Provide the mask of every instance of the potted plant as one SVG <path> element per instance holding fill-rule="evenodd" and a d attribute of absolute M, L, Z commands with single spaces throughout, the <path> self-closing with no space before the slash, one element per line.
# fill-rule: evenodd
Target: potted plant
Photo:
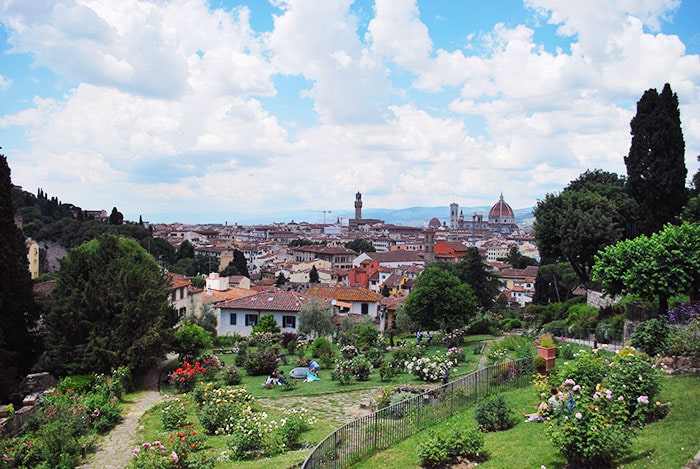
<path fill-rule="evenodd" d="M 547 371 L 554 366 L 556 355 L 556 346 L 552 337 L 550 334 L 542 334 L 536 342 L 537 344 L 537 355 L 544 358 L 546 361 L 546 369 Z"/>

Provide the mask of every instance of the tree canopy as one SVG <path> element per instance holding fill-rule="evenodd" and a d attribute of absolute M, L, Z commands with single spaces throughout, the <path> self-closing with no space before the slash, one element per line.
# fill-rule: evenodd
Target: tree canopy
<path fill-rule="evenodd" d="M 112 225 L 120 225 L 123 223 L 124 217 L 122 213 L 115 207 L 113 207 L 109 217 L 109 224 Z"/>
<path fill-rule="evenodd" d="M 687 293 L 691 300 L 695 300 L 700 284 L 700 225 L 695 223 L 685 223 L 678 225 L 667 224 L 663 230 L 650 236 L 643 235 L 609 246 L 596 256 L 596 261 L 593 270 L 593 277 L 600 282 L 608 294 L 635 294 L 649 300 L 658 299 L 659 313 L 665 313 L 668 308 L 668 299 L 675 294 Z"/>
<path fill-rule="evenodd" d="M 544 200 L 539 201 L 533 213 L 535 217 L 534 234 L 544 264 L 566 261 L 570 263 L 580 282 L 585 284 L 589 281 L 595 254 L 605 247 L 625 238 L 628 234 L 637 214 L 637 205 L 624 191 L 624 179 L 613 173 L 596 170 L 586 172 L 573 181 L 559 194 L 547 194 Z"/>
<path fill-rule="evenodd" d="M 450 331 L 458 328 L 467 326 L 475 314 L 479 305 L 479 301 L 468 284 L 462 282 L 459 277 L 451 273 L 437 264 L 430 264 L 418 278 L 414 288 L 406 299 L 403 312 L 413 321 L 425 329 Z"/>
<path fill-rule="evenodd" d="M 318 283 L 320 282 L 318 270 L 317 270 L 315 265 L 313 265 L 310 270 L 309 275 L 309 282 L 312 283 Z"/>
<path fill-rule="evenodd" d="M 371 252 L 376 252 L 376 249 L 370 241 L 361 238 L 357 238 L 352 241 L 345 243 L 345 247 L 354 251 L 358 253 Z"/>
<path fill-rule="evenodd" d="M 42 366 L 58 375 L 100 372 L 109 373 L 114 368 L 125 366 L 135 370 L 162 356 L 167 351 L 172 335 L 172 328 L 177 321 L 176 314 L 169 302 L 170 281 L 154 259 L 133 239 L 106 234 L 70 250 L 62 261 L 52 307 L 44 317 L 46 348 L 41 360 Z"/>
<path fill-rule="evenodd" d="M 317 337 L 321 337 L 328 336 L 334 333 L 336 329 L 332 321 L 332 308 L 330 304 L 324 303 L 313 295 L 302 307 L 299 316 L 299 323 L 298 328 L 299 332 L 305 334 Z"/>
<path fill-rule="evenodd" d="M 33 296 L 32 281 L 28 268 L 27 253 L 24 237 L 15 224 L 15 213 L 12 197 L 12 186 L 9 167 L 5 156 L 0 154 L 0 266 L 0 340 L 0 402 L 6 402 L 10 392 L 15 389 L 20 377 L 28 371 L 39 353 L 39 341 L 36 334 L 36 328 L 40 312 Z"/>
<path fill-rule="evenodd" d="M 454 272 L 462 282 L 470 286 L 472 291 L 479 301 L 479 303 L 482 307 L 487 308 L 493 305 L 500 292 L 500 281 L 496 275 L 492 273 L 492 268 L 484 262 L 484 258 L 476 247 L 469 247 L 466 254 L 462 258 L 456 265 L 448 263 L 439 263 L 442 267 L 455 266 Z"/>
<path fill-rule="evenodd" d="M 630 124 L 632 139 L 629 153 L 624 159 L 627 170 L 627 192 L 639 204 L 641 220 L 637 234 L 651 234 L 661 229 L 666 223 L 674 221 L 681 212 L 687 199 L 685 185 L 687 174 L 685 163 L 685 146 L 681 125 L 678 97 L 671 89 L 670 85 L 666 82 L 660 95 L 655 88 L 646 90 L 637 104 L 637 112 Z"/>
<path fill-rule="evenodd" d="M 578 283 L 578 278 L 572 268 L 570 263 L 565 262 L 557 263 L 540 266 L 535 281 L 535 294 L 533 298 L 533 303 L 545 305 L 552 303 L 560 303 L 566 301 L 572 296 L 572 292 Z"/>

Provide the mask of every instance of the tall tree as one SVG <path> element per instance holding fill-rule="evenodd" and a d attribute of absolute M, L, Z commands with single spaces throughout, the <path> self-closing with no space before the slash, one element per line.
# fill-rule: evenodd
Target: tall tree
<path fill-rule="evenodd" d="M 250 278 L 250 275 L 247 264 L 247 260 L 243 252 L 237 249 L 234 249 L 232 263 L 236 268 L 240 274 L 246 277 Z"/>
<path fill-rule="evenodd" d="M 319 283 L 320 280 L 318 270 L 317 270 L 315 265 L 313 265 L 309 273 L 309 279 L 310 283 Z"/>
<path fill-rule="evenodd" d="M 5 156 L 0 154 L 0 336 L 0 402 L 6 402 L 10 394 L 14 392 L 21 376 L 28 371 L 36 359 L 39 352 L 39 341 L 35 331 L 40 311 L 33 298 L 32 282 L 28 267 L 27 252 L 23 235 L 15 224 L 15 213 L 12 197 L 11 173 Z"/>
<path fill-rule="evenodd" d="M 700 225 L 695 223 L 684 223 L 679 226 L 668 224 L 661 231 L 648 236 L 644 235 L 609 246 L 596 256 L 596 261 L 593 271 L 594 278 L 600 281 L 606 292 L 612 295 L 621 294 L 636 294 L 648 300 L 658 300 L 659 313 L 663 314 L 667 311 L 669 298 L 677 294 L 688 294 L 691 301 L 695 300 L 700 289 Z"/>
<path fill-rule="evenodd" d="M 477 247 L 470 247 L 460 261 L 456 266 L 456 273 L 462 282 L 470 286 L 472 291 L 479 301 L 481 306 L 487 308 L 493 305 L 496 298 L 499 294 L 500 280 L 492 272 L 492 268 L 484 262 L 484 258 L 479 252 Z"/>
<path fill-rule="evenodd" d="M 428 330 L 436 330 L 451 331 L 455 329 L 467 326 L 474 317 L 479 305 L 479 301 L 468 284 L 462 283 L 459 277 L 451 273 L 437 264 L 430 264 L 418 278 L 414 287 L 406 299 L 404 306 L 404 312 L 411 320 Z"/>
<path fill-rule="evenodd" d="M 613 173 L 596 170 L 586 172 L 573 181 L 558 195 L 547 194 L 544 200 L 538 202 L 535 211 L 534 235 L 543 260 L 542 264 L 569 261 L 580 282 L 586 284 L 590 279 L 590 274 L 595 255 L 599 250 L 628 236 L 637 213 L 637 204 L 624 191 L 624 179 Z"/>
<path fill-rule="evenodd" d="M 685 186 L 687 171 L 685 164 L 685 146 L 682 130 L 677 96 L 666 82 L 660 95 L 656 89 L 648 89 L 637 103 L 637 113 L 630 123 L 632 138 L 629 154 L 624 158 L 627 169 L 627 191 L 639 204 L 642 219 L 638 233 L 649 234 L 659 231 L 667 222 L 674 222 L 684 207 L 687 197 Z"/>
<path fill-rule="evenodd" d="M 135 371 L 165 354 L 177 319 L 176 314 L 169 302 L 170 281 L 154 259 L 133 239 L 104 234 L 80 246 L 69 250 L 62 262 L 52 308 L 44 317 L 46 333 L 46 350 L 40 362 L 58 375 L 78 373 L 108 372 L 119 366 L 127 366 Z"/>
<path fill-rule="evenodd" d="M 116 207 L 113 207 L 112 211 L 109 217 L 109 224 L 112 225 L 120 225 L 124 222 L 123 221 L 124 218 L 122 213 L 118 211 Z"/>
<path fill-rule="evenodd" d="M 331 335 L 336 329 L 332 321 L 333 314 L 331 305 L 323 302 L 313 295 L 302 307 L 299 314 L 299 324 L 298 329 L 300 333 L 311 335 L 315 337 L 322 337 Z"/>
<path fill-rule="evenodd" d="M 190 258 L 194 259 L 195 256 L 194 247 L 189 240 L 183 240 L 179 246 L 176 257 L 176 261 L 181 259 Z"/>

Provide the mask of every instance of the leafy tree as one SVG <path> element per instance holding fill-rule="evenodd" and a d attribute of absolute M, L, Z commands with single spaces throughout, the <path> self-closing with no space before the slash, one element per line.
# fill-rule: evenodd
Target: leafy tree
<path fill-rule="evenodd" d="M 123 222 L 124 218 L 122 213 L 118 211 L 116 207 L 113 207 L 112 211 L 109 217 L 109 224 L 112 225 L 121 225 Z"/>
<path fill-rule="evenodd" d="M 355 239 L 355 240 L 345 243 L 345 247 L 354 251 L 358 253 L 369 252 L 376 252 L 376 249 L 370 241 L 360 238 Z"/>
<path fill-rule="evenodd" d="M 229 262 L 229 264 L 223 269 L 219 272 L 220 275 L 226 277 L 241 275 L 241 274 L 233 263 L 234 262 Z"/>
<path fill-rule="evenodd" d="M 313 265 L 310 271 L 309 276 L 310 283 L 319 283 L 320 280 L 318 271 L 315 266 L 316 265 Z"/>
<path fill-rule="evenodd" d="M 158 261 L 164 265 L 169 265 L 175 261 L 175 250 L 171 243 L 165 239 L 161 238 L 155 238 L 150 241 L 150 251 L 154 258 Z"/>
<path fill-rule="evenodd" d="M 11 193 L 12 187 L 9 167 L 5 156 L 0 154 L 0 262 L 1 266 L 0 271 L 0 402 L 6 402 L 10 392 L 14 390 L 20 378 L 28 371 L 38 355 L 40 342 L 35 333 L 40 311 L 33 298 L 31 277 L 28 268 L 27 254 L 24 237 L 15 224 L 15 212 Z"/>
<path fill-rule="evenodd" d="M 393 326 L 399 330 L 405 332 L 417 331 L 420 327 L 419 323 L 416 321 L 406 313 L 405 309 L 402 305 L 396 312 L 395 320 Z"/>
<path fill-rule="evenodd" d="M 332 308 L 330 304 L 324 303 L 317 298 L 312 296 L 302 307 L 299 316 L 299 332 L 314 337 L 322 337 L 331 335 L 336 329 L 332 321 Z"/>
<path fill-rule="evenodd" d="M 201 289 L 204 289 L 206 285 L 206 281 L 204 278 L 195 276 L 196 277 L 192 277 L 189 279 L 193 287 Z"/>
<path fill-rule="evenodd" d="M 461 282 L 459 278 L 437 264 L 433 264 L 428 266 L 417 280 L 414 288 L 408 296 L 404 305 L 405 314 L 424 329 L 431 330 L 439 329 L 449 331 L 466 326 L 474 316 L 479 305 L 479 301 L 472 291 L 470 286 Z"/>
<path fill-rule="evenodd" d="M 636 115 L 630 123 L 632 139 L 629 153 L 624 159 L 627 170 L 627 192 L 639 204 L 641 220 L 638 234 L 643 233 L 649 235 L 660 230 L 666 223 L 673 222 L 681 212 L 687 199 L 685 184 L 687 169 L 685 165 L 685 146 L 682 130 L 677 96 L 666 82 L 660 95 L 655 88 L 645 91 L 638 103 Z"/>
<path fill-rule="evenodd" d="M 260 333 L 269 332 L 277 334 L 281 333 L 281 329 L 279 325 L 272 314 L 264 314 L 259 317 L 258 323 L 253 326 L 252 333 Z"/>
<path fill-rule="evenodd" d="M 189 276 L 194 276 L 203 274 L 207 275 L 212 272 L 217 272 L 219 267 L 219 260 L 215 256 L 208 254 L 199 254 L 195 256 L 194 261 L 186 270 L 185 274 Z"/>
<path fill-rule="evenodd" d="M 177 322 L 176 314 L 169 302 L 169 279 L 153 258 L 133 239 L 105 234 L 69 251 L 62 262 L 52 308 L 44 317 L 46 336 L 46 350 L 40 362 L 45 368 L 59 375 L 86 373 L 109 373 L 115 367 L 126 366 L 133 370 L 149 365 L 167 351 L 172 335 L 172 328 Z"/>
<path fill-rule="evenodd" d="M 529 266 L 537 266 L 538 262 L 534 259 L 523 255 L 520 251 L 517 246 L 512 246 L 507 257 L 502 259 L 505 262 L 509 264 L 514 268 L 519 269 L 523 269 Z"/>
<path fill-rule="evenodd" d="M 535 218 L 534 229 L 535 238 L 543 260 L 542 264 L 566 261 L 570 263 L 580 282 L 586 284 L 590 279 L 590 272 L 597 252 L 607 246 L 625 238 L 631 230 L 631 225 L 636 215 L 636 204 L 624 191 L 624 180 L 615 174 L 598 170 L 586 172 L 573 181 L 559 195 L 547 194 L 543 201 L 539 201 L 534 211 Z"/>
<path fill-rule="evenodd" d="M 563 262 L 540 266 L 535 281 L 535 294 L 533 298 L 533 303 L 545 305 L 552 303 L 560 303 L 569 299 L 572 294 L 573 289 L 578 285 L 578 278 L 572 268 L 570 263 Z"/>
<path fill-rule="evenodd" d="M 462 282 L 470 286 L 473 293 L 477 298 L 481 306 L 486 308 L 492 306 L 496 297 L 499 295 L 500 280 L 491 272 L 492 268 L 486 263 L 476 247 L 470 247 L 457 265 L 455 272 Z M 441 263 L 445 266 L 452 265 L 447 263 Z"/>
<path fill-rule="evenodd" d="M 210 333 L 200 326 L 192 322 L 186 321 L 182 321 L 174 334 L 172 345 L 173 351 L 178 354 L 180 360 L 184 359 L 189 355 L 193 356 L 196 358 L 200 356 L 203 351 L 213 346 L 213 342 Z"/>
<path fill-rule="evenodd" d="M 283 285 L 287 282 L 287 278 L 285 276 L 282 272 L 279 272 L 276 278 L 275 286 L 279 287 Z"/>
<path fill-rule="evenodd" d="M 234 249 L 232 263 L 238 271 L 240 275 L 250 278 L 249 271 L 247 265 L 247 261 L 243 252 L 237 249 Z"/>
<path fill-rule="evenodd" d="M 178 260 L 186 258 L 190 258 L 194 259 L 195 256 L 194 247 L 189 240 L 183 240 L 178 248 L 177 253 L 176 260 Z"/>
<path fill-rule="evenodd" d="M 661 231 L 650 236 L 643 235 L 609 246 L 596 256 L 596 261 L 593 271 L 594 279 L 599 280 L 607 293 L 612 295 L 621 294 L 635 294 L 646 300 L 658 299 L 659 312 L 663 314 L 668 310 L 668 299 L 674 295 L 687 293 L 691 301 L 695 301 L 700 284 L 700 224 L 683 223 L 679 226 L 669 224 Z"/>

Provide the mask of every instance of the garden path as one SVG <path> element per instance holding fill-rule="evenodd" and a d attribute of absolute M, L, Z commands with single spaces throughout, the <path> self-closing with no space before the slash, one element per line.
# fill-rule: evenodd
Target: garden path
<path fill-rule="evenodd" d="M 160 370 L 174 358 L 170 357 L 161 362 L 160 366 L 151 370 L 144 379 L 144 386 L 146 390 L 134 397 L 132 402 L 126 407 L 123 420 L 99 441 L 97 451 L 89 456 L 87 462 L 78 467 L 82 469 L 114 469 L 127 467 L 132 458 L 132 452 L 137 443 L 136 438 L 139 427 L 139 420 L 148 409 L 164 400 L 165 396 L 160 393 L 159 388 Z"/>

